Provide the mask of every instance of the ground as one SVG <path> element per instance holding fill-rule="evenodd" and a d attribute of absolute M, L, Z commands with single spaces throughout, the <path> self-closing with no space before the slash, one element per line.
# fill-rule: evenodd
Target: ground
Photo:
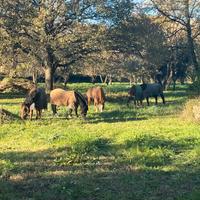
<path fill-rule="evenodd" d="M 180 116 L 184 104 L 189 97 L 187 86 L 179 86 L 177 91 L 169 91 L 165 92 L 167 104 L 163 106 L 159 98 L 159 105 L 155 106 L 152 98 L 150 107 L 134 108 L 133 103 L 127 107 L 126 103 L 127 99 L 128 84 L 115 83 L 111 86 L 105 86 L 107 101 L 104 113 L 95 113 L 94 108 L 90 107 L 87 120 L 77 119 L 66 119 L 65 109 L 59 109 L 60 117 L 53 118 L 49 109 L 43 116 L 43 120 L 23 121 L 17 119 L 9 123 L 1 124 L 0 133 L 0 199 L 5 200 L 102 200 L 176 200 L 200 200 L 200 125 L 185 121 Z M 23 95 L 0 94 L 0 104 L 6 109 L 17 115 L 19 111 L 19 104 L 23 99 Z M 84 93 L 91 84 L 69 84 L 70 89 L 77 89 Z"/>

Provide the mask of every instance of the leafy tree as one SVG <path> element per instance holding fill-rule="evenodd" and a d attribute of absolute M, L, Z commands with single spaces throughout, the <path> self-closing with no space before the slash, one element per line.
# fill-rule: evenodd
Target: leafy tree
<path fill-rule="evenodd" d="M 104 35 L 104 30 L 100 24 L 103 23 L 109 26 L 116 24 L 121 20 L 130 15 L 131 6 L 132 4 L 130 0 L 115 1 L 103 0 L 89 0 L 85 1 L 81 0 L 74 0 L 70 1 L 60 0 L 26 0 L 28 1 L 18 0 L 14 1 L 10 0 L 0 0 L 1 22 L 1 28 L 8 37 L 10 50 L 10 57 L 16 57 L 16 65 L 18 64 L 17 60 L 18 56 L 23 54 L 33 58 L 44 71 L 45 75 L 46 88 L 48 91 L 52 89 L 53 85 L 53 75 L 57 68 L 63 67 L 66 69 L 83 59 L 92 53 L 101 51 L 102 36 Z"/>
<path fill-rule="evenodd" d="M 163 1 L 159 0 L 150 0 L 153 6 L 158 12 L 158 13 L 176 24 L 180 25 L 178 26 L 180 27 L 175 30 L 174 34 L 179 34 L 180 29 L 185 31 L 187 40 L 187 46 L 188 52 L 196 74 L 196 78 L 200 80 L 200 68 L 196 52 L 196 47 L 195 42 L 200 33 L 199 28 L 199 20 L 200 14 L 199 10 L 200 6 L 200 2 L 197 0 L 187 0 L 177 1 L 167 0 Z"/>
<path fill-rule="evenodd" d="M 126 66 L 128 67 L 123 68 L 129 71 L 128 72 L 132 74 L 135 73 L 137 77 L 139 76 L 144 79 L 144 77 L 151 77 L 159 67 L 161 65 L 166 62 L 168 55 L 168 49 L 166 45 L 166 39 L 163 31 L 161 27 L 157 24 L 153 22 L 149 16 L 141 15 L 135 15 L 130 18 L 122 22 L 116 27 L 115 26 L 108 36 L 110 39 L 110 45 L 114 51 L 119 52 L 119 54 L 125 54 L 125 57 L 129 60 L 128 62 L 126 58 Z"/>

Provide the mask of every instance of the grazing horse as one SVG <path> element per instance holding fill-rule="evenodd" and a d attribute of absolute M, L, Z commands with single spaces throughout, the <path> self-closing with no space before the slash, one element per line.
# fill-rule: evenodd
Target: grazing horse
<path fill-rule="evenodd" d="M 138 105 L 142 105 L 143 98 L 142 89 L 140 85 L 133 85 L 129 91 L 129 93 L 128 91 L 129 96 L 127 104 L 128 105 L 131 100 L 132 96 L 134 101 L 135 106 Z"/>
<path fill-rule="evenodd" d="M 41 115 L 42 109 L 47 109 L 47 94 L 46 94 L 44 89 L 42 88 L 34 88 L 30 90 L 26 97 L 24 102 L 21 105 L 20 113 L 21 119 L 26 119 L 28 115 L 30 116 L 30 120 L 32 120 L 33 112 L 34 108 L 36 111 L 36 119 L 41 118 Z"/>
<path fill-rule="evenodd" d="M 128 102 L 130 101 L 131 97 L 135 96 L 134 97 L 134 101 L 136 106 L 136 101 L 140 101 L 141 105 L 144 98 L 145 99 L 146 97 L 147 104 L 149 107 L 149 97 L 154 97 L 155 99 L 155 104 L 157 104 L 157 99 L 159 95 L 162 99 L 164 105 L 165 104 L 165 100 L 163 92 L 163 88 L 162 87 L 159 83 L 155 83 L 147 84 L 144 83 L 144 84 L 133 86 L 131 88 L 129 92 L 130 98 L 129 96 Z"/>
<path fill-rule="evenodd" d="M 94 101 L 94 105 L 96 109 L 96 113 L 99 110 L 101 112 L 103 111 L 105 103 L 105 94 L 103 88 L 102 88 L 98 86 L 99 87 L 93 87 L 89 89 L 88 90 L 86 94 L 88 103 L 89 106 L 92 100 Z"/>
<path fill-rule="evenodd" d="M 50 93 L 50 101 L 53 113 L 54 116 L 57 112 L 56 107 L 59 106 L 67 106 L 65 107 L 69 108 L 69 117 L 71 117 L 71 114 L 74 109 L 74 111 L 75 113 L 78 118 L 78 114 L 77 111 L 79 104 L 81 109 L 81 114 L 83 118 L 85 118 L 88 110 L 88 107 L 87 102 L 84 96 L 78 92 L 76 91 L 66 91 L 62 89 L 58 88 L 53 90 Z"/>

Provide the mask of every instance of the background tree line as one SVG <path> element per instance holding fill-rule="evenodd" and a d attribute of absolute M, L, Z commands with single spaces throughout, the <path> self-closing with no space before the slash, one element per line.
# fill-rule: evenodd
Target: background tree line
<path fill-rule="evenodd" d="M 200 2 L 196 0 L 173 1 L 169 0 L 162 1 L 158 0 L 149 0 L 140 2 L 132 0 L 61 0 L 29 0 L 25 1 L 21 0 L 0 0 L 0 33 L 1 37 L 0 54 L 0 61 L 1 71 L 8 74 L 12 77 L 19 73 L 23 74 L 25 72 L 32 73 L 34 78 L 38 74 L 44 74 L 47 92 L 53 88 L 53 78 L 56 73 L 61 74 L 67 83 L 67 78 L 70 73 L 77 73 L 86 74 L 94 78 L 99 75 L 103 81 L 112 81 L 112 77 L 119 79 L 126 76 L 131 82 L 156 80 L 166 86 L 173 82 L 174 86 L 178 78 L 183 84 L 186 77 L 190 77 L 194 84 L 200 85 L 200 68 L 199 64 L 200 46 Z"/>

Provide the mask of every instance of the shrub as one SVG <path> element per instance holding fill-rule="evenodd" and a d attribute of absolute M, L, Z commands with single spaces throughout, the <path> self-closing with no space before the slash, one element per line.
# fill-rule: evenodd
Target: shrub
<path fill-rule="evenodd" d="M 195 98 L 197 99 L 192 99 L 190 100 L 186 103 L 183 111 L 181 117 L 185 120 L 193 122 L 200 122 L 200 98 Z"/>

